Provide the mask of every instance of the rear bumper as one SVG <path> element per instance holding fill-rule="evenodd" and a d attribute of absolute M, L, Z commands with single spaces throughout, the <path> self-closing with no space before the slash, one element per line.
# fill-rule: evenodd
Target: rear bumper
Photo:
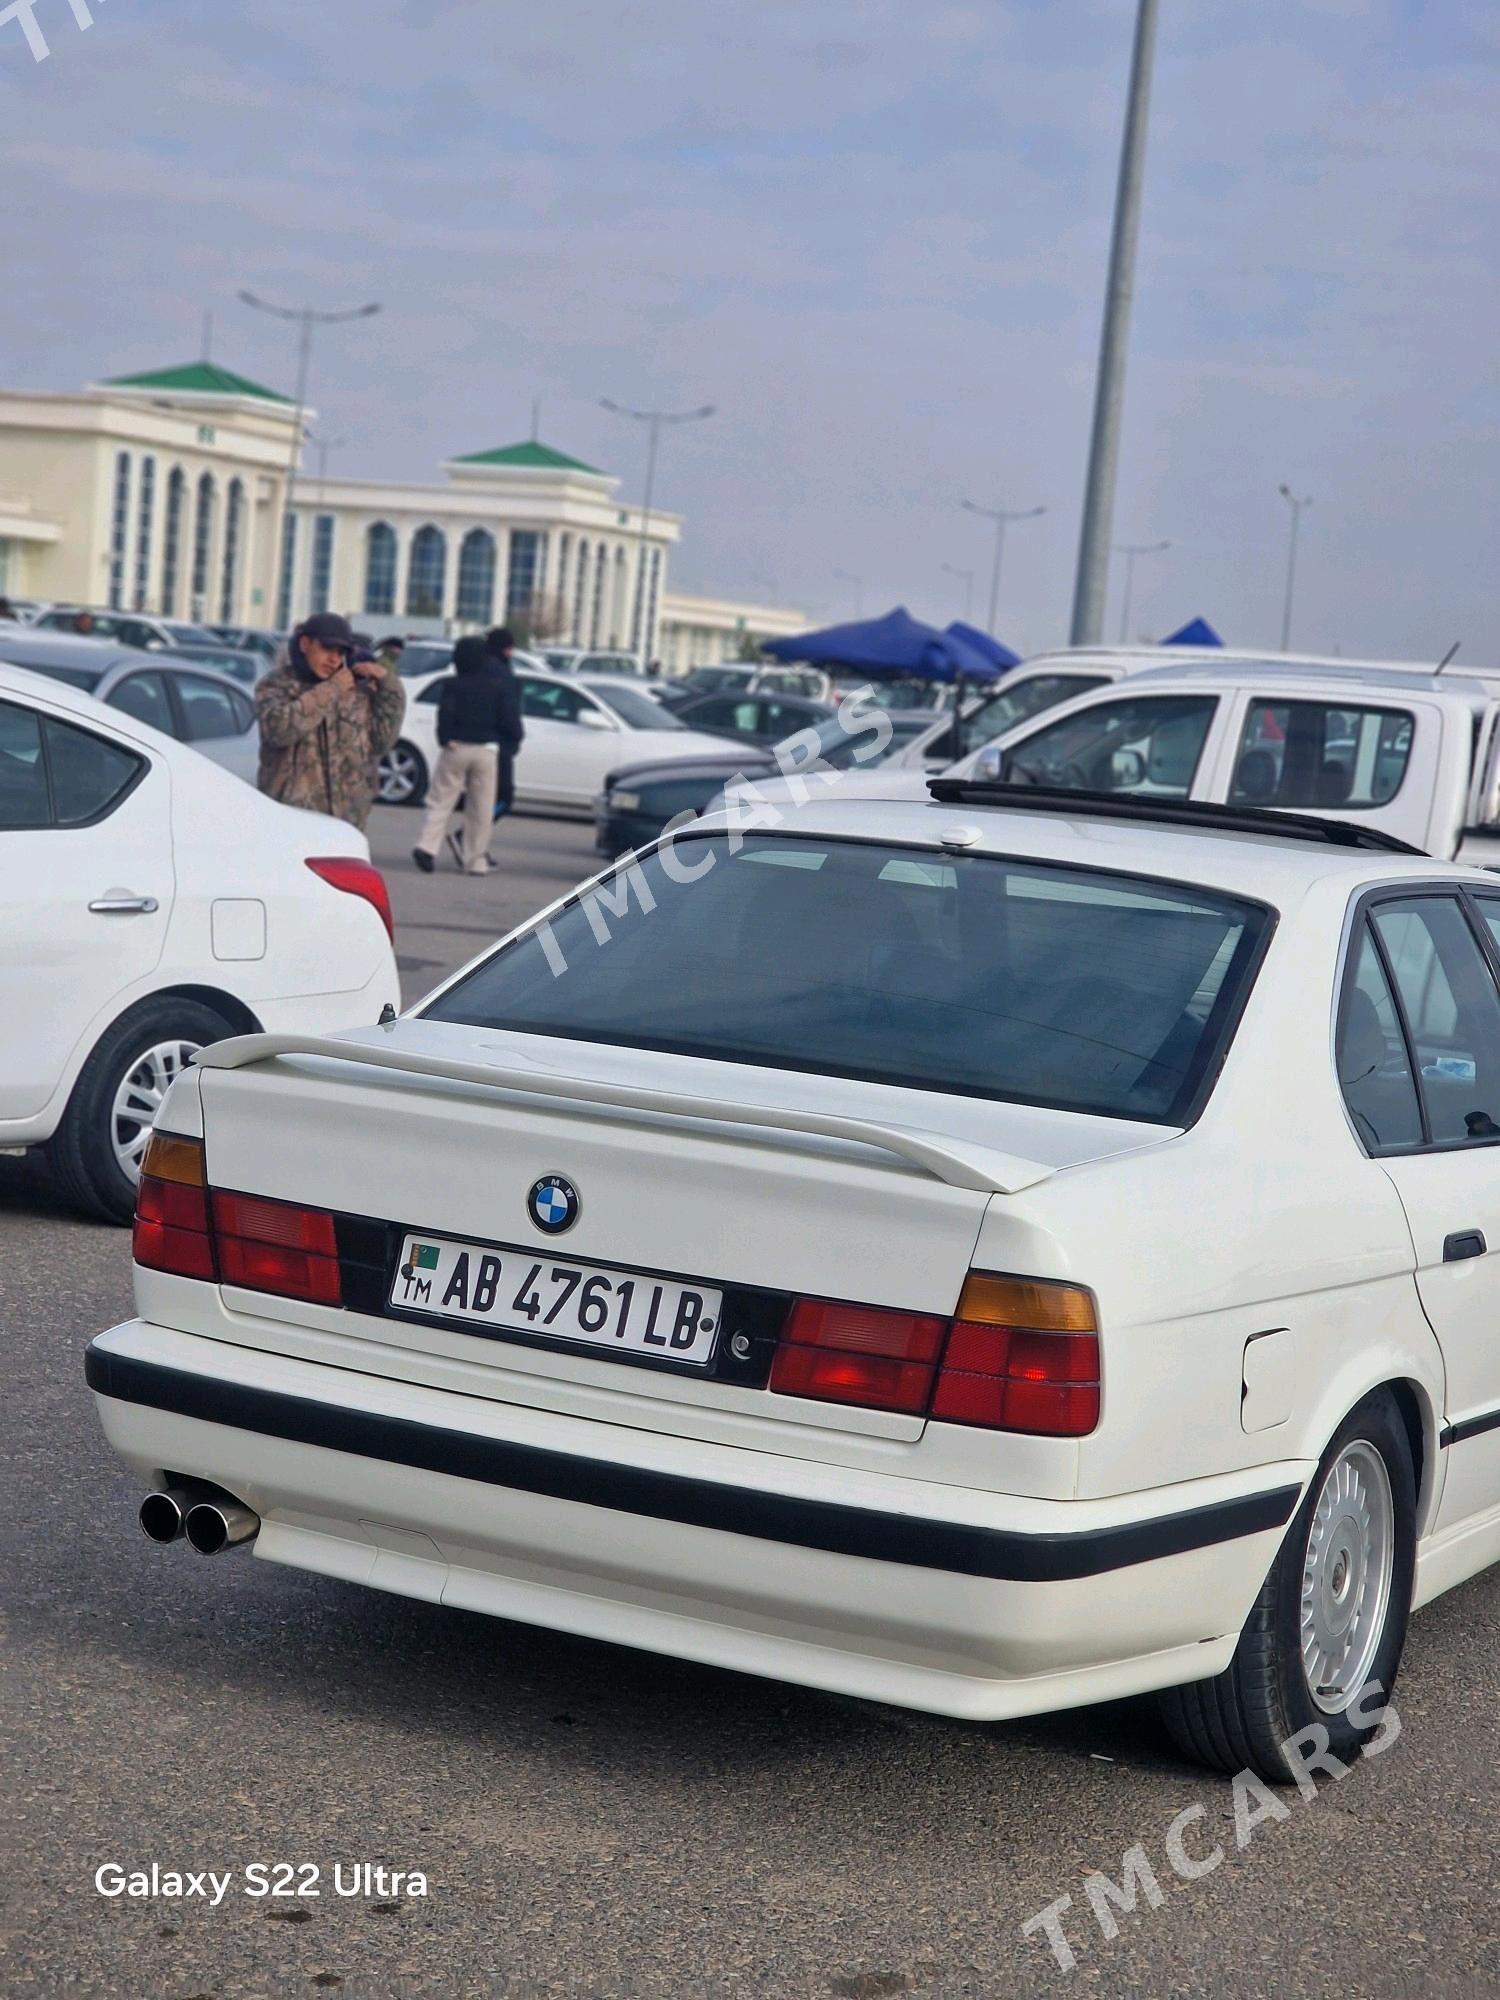
<path fill-rule="evenodd" d="M 1224 1667 L 1310 1467 L 1261 1468 L 1259 1486 L 1226 1492 L 1224 1482 L 1104 1503 L 1018 1501 L 646 1434 L 273 1355 L 135 1321 L 102 1335 L 88 1349 L 87 1373 L 108 1439 L 147 1485 L 167 1470 L 222 1484 L 262 1515 L 257 1555 L 411 1595 L 736 1669 L 943 1713 L 985 1720 L 1062 1707 L 1208 1676 Z"/>

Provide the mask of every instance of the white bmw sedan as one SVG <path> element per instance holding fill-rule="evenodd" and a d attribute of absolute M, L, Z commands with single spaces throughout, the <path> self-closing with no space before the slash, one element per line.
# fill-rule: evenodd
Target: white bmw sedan
<path fill-rule="evenodd" d="M 1329 823 L 1156 802 L 1016 806 L 968 786 L 926 803 L 816 802 L 756 831 L 710 819 L 553 906 L 392 1025 L 335 1037 L 251 1036 L 218 1045 L 172 1087 L 147 1159 L 135 1239 L 138 1317 L 95 1339 L 86 1366 L 106 1434 L 146 1489 L 145 1531 L 210 1553 L 240 1540 L 267 1559 L 424 1598 L 850 1694 L 985 1720 L 1159 1690 L 1178 1742 L 1211 1764 L 1286 1778 L 1318 1747 L 1348 1757 L 1383 1719 L 1411 1611 L 1500 1554 L 1500 903 L 1496 880 Z"/>
<path fill-rule="evenodd" d="M 279 805 L 130 711 L 20 668 L 0 668 L 0 1148 L 46 1147 L 55 1180 L 74 1203 L 109 1220 L 129 1221 L 152 1118 L 173 1078 L 204 1044 L 255 1028 L 320 1032 L 374 1020 L 399 997 L 385 888 L 362 834 L 343 822 Z"/>

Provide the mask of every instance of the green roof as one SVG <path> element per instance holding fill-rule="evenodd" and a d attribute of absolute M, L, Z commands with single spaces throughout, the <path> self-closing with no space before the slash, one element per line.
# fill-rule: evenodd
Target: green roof
<path fill-rule="evenodd" d="M 290 406 L 291 399 L 229 370 L 207 361 L 199 361 L 170 368 L 106 379 L 104 385 L 136 389 L 221 396 L 248 397 Z"/>
<path fill-rule="evenodd" d="M 462 464 L 487 465 L 522 468 L 578 471 L 603 476 L 598 469 L 539 442 L 532 440 L 483 452 L 468 454 L 454 461 Z"/>

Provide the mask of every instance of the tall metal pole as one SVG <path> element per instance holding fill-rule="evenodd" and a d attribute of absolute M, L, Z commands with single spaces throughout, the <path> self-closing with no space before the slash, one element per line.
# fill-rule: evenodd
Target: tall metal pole
<path fill-rule="evenodd" d="M 623 415 L 648 427 L 648 444 L 645 489 L 638 541 L 639 545 L 635 599 L 630 616 L 631 643 L 643 666 L 647 663 L 652 640 L 649 594 L 649 541 L 660 434 L 663 427 L 703 420 L 715 414 L 715 405 L 705 405 L 688 411 L 640 410 L 620 405 L 609 398 L 600 398 L 601 407 L 613 414 Z"/>
<path fill-rule="evenodd" d="M 1126 556 L 1126 574 L 1119 643 L 1123 646 L 1129 642 L 1129 623 L 1133 592 L 1134 563 L 1139 556 L 1167 551 L 1172 545 L 1170 540 L 1163 540 L 1155 543 L 1142 545 L 1118 545 L 1116 551 Z"/>
<path fill-rule="evenodd" d="M 960 504 L 963 509 L 991 521 L 995 526 L 995 543 L 991 577 L 988 630 L 997 637 L 998 602 L 1007 525 L 1012 522 L 1038 518 L 1047 512 L 1047 507 L 1041 506 L 1025 510 L 1009 510 L 983 507 L 965 498 Z"/>
<path fill-rule="evenodd" d="M 1111 247 L 1070 640 L 1074 646 L 1098 644 L 1102 636 L 1113 509 L 1117 475 L 1130 316 L 1142 202 L 1151 81 L 1159 0 L 1139 0 Z"/>
<path fill-rule="evenodd" d="M 1312 496 L 1296 497 L 1288 485 L 1282 484 L 1278 490 L 1291 508 L 1291 518 L 1281 640 L 1281 650 L 1285 653 L 1289 651 L 1292 622 L 1301 511 L 1312 504 Z"/>
<path fill-rule="evenodd" d="M 287 521 L 291 513 L 294 487 L 301 450 L 314 327 L 373 317 L 382 310 L 378 302 L 353 309 L 325 311 L 312 307 L 286 307 L 266 301 L 246 289 L 239 292 L 240 302 L 285 321 L 296 323 L 299 329 L 298 360 L 294 417 L 291 431 L 281 510 L 277 525 L 275 550 L 276 568 L 274 617 L 284 596 L 290 609 L 295 550 L 286 550 Z"/>

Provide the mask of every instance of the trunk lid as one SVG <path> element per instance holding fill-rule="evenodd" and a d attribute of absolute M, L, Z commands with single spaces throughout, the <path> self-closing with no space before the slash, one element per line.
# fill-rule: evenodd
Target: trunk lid
<path fill-rule="evenodd" d="M 612 1420 L 716 1438 L 729 1418 L 748 1417 L 813 1436 L 822 1429 L 899 1442 L 921 1436 L 923 1419 L 836 1405 L 789 1404 L 763 1391 L 770 1350 L 791 1298 L 806 1295 L 945 1316 L 954 1310 L 987 1208 L 1069 1166 L 1173 1137 L 1168 1129 L 972 1099 L 442 1023 L 406 1020 L 299 1048 L 287 1037 L 247 1037 L 205 1053 L 201 1078 L 207 1169 L 212 1186 L 336 1211 L 345 1266 L 345 1310 L 224 1289 L 224 1304 L 245 1323 L 233 1337 L 304 1353 L 296 1329 L 337 1330 L 380 1345 L 381 1372 L 431 1383 L 446 1362 L 462 1361 L 481 1392 L 553 1408 L 578 1404 Z M 748 1367 L 731 1362 L 723 1339 L 710 1370 L 625 1364 L 609 1349 L 540 1344 L 525 1324 L 476 1331 L 438 1313 L 392 1317 L 386 1304 L 409 1231 L 490 1246 L 499 1254 L 690 1280 L 725 1290 L 723 1333 L 743 1324 L 754 1340 Z M 528 1210 L 532 1188 L 554 1174 L 577 1190 L 578 1218 L 563 1236 L 544 1236 Z M 1034 1233 L 1018 1222 L 1015 1270 L 1035 1266 Z"/>

